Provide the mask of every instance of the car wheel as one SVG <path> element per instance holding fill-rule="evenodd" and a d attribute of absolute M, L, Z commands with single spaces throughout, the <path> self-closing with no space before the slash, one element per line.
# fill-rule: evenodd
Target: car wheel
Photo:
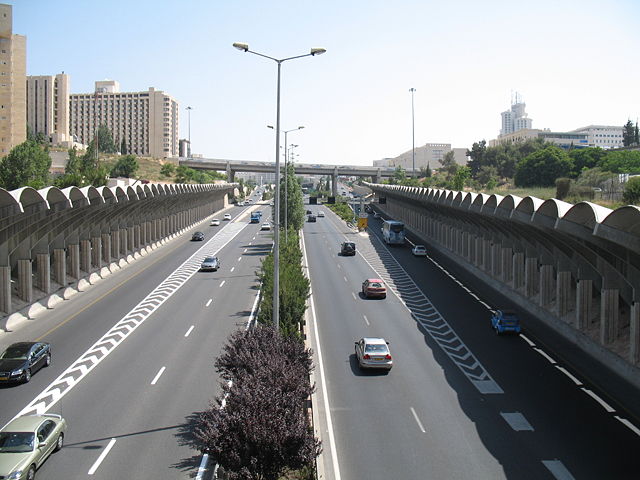
<path fill-rule="evenodd" d="M 29 480 L 34 480 L 36 471 L 35 465 L 31 465 L 28 471 L 26 479 Z"/>
<path fill-rule="evenodd" d="M 27 369 L 25 372 L 24 381 L 24 383 L 28 383 L 30 381 L 31 377 L 31 369 Z"/>
<path fill-rule="evenodd" d="M 56 451 L 56 452 L 62 449 L 64 442 L 64 434 L 62 433 L 59 434 L 54 451 Z"/>
<path fill-rule="evenodd" d="M 51 362 L 51 354 L 47 354 L 45 361 L 45 362 L 44 366 L 46 367 L 50 366 Z"/>
<path fill-rule="evenodd" d="M 382 299 L 386 299 L 386 295 L 385 293 L 382 297 Z"/>

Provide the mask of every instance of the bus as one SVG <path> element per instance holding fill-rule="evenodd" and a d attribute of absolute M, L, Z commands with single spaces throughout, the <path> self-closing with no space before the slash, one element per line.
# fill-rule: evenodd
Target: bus
<path fill-rule="evenodd" d="M 384 220 L 382 228 L 382 232 L 384 240 L 387 244 L 396 245 L 400 245 L 404 244 L 405 240 L 405 230 L 404 223 L 399 221 L 391 220 Z"/>

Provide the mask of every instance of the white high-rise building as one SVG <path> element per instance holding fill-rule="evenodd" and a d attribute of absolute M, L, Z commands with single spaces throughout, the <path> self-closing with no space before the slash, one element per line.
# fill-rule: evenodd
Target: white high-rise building
<path fill-rule="evenodd" d="M 532 119 L 528 118 L 527 114 L 525 111 L 526 104 L 522 100 L 520 96 L 516 92 L 515 102 L 512 102 L 511 109 L 501 113 L 502 121 L 502 127 L 499 135 L 505 135 L 510 134 L 522 129 L 532 129 Z"/>
<path fill-rule="evenodd" d="M 33 133 L 42 133 L 53 145 L 68 145 L 69 141 L 69 76 L 63 73 L 52 76 L 27 76 L 27 124 Z"/>

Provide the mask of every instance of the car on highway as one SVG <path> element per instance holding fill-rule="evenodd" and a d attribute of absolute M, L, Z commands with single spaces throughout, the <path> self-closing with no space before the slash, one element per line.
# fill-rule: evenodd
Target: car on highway
<path fill-rule="evenodd" d="M 240 201 L 236 204 L 239 206 L 244 206 L 245 204 L 245 202 L 244 201 Z"/>
<path fill-rule="evenodd" d="M 319 210 L 317 214 L 317 217 L 325 217 L 325 214 L 323 210 Z"/>
<path fill-rule="evenodd" d="M 202 271 L 212 271 L 210 270 L 217 271 L 220 267 L 220 262 L 218 258 L 214 256 L 207 256 L 203 261 L 201 264 L 200 269 Z"/>
<path fill-rule="evenodd" d="M 0 356 L 0 383 L 29 382 L 32 375 L 38 370 L 44 367 L 48 367 L 51 362 L 51 348 L 49 343 L 45 342 L 18 342 L 10 345 Z"/>
<path fill-rule="evenodd" d="M 362 294 L 367 298 L 373 297 L 382 298 L 386 298 L 386 288 L 383 281 L 377 278 L 371 278 L 365 280 L 362 284 Z"/>
<path fill-rule="evenodd" d="M 416 244 L 412 249 L 412 254 L 415 256 L 427 256 L 427 253 L 426 248 L 424 245 L 420 245 Z"/>
<path fill-rule="evenodd" d="M 194 241 L 204 241 L 204 239 L 205 237 L 203 232 L 197 231 L 192 234 L 192 236 L 191 240 Z"/>
<path fill-rule="evenodd" d="M 220 224 L 220 220 L 218 219 L 212 219 L 210 225 L 211 226 L 219 226 Z"/>
<path fill-rule="evenodd" d="M 64 437 L 67 427 L 66 421 L 59 415 L 53 414 L 44 414 L 42 415 L 29 415 L 17 417 L 8 423 L 0 432 L 0 479 L 27 480 L 34 480 L 37 470 L 52 453 L 62 449 L 64 442 Z"/>
<path fill-rule="evenodd" d="M 364 337 L 355 342 L 355 353 L 358 363 L 360 369 L 384 369 L 388 371 L 393 367 L 393 360 L 389 348 L 389 344 L 384 338 L 374 337 Z"/>
<path fill-rule="evenodd" d="M 515 312 L 510 310 L 497 310 L 492 314 L 491 321 L 492 327 L 497 335 L 504 333 L 510 333 L 521 334 L 521 327 L 519 318 Z"/>
<path fill-rule="evenodd" d="M 271 230 L 271 226 L 270 223 L 266 222 L 262 224 L 261 229 L 261 230 L 265 231 L 269 231 Z"/>
<path fill-rule="evenodd" d="M 345 256 L 352 256 L 356 255 L 356 244 L 353 242 L 343 242 L 341 245 L 340 255 Z"/>
<path fill-rule="evenodd" d="M 224 213 L 223 220 L 227 221 L 231 220 L 231 215 L 228 213 L 226 213 L 225 215 Z"/>
<path fill-rule="evenodd" d="M 308 215 L 308 222 L 316 222 L 316 216 L 312 214 Z"/>

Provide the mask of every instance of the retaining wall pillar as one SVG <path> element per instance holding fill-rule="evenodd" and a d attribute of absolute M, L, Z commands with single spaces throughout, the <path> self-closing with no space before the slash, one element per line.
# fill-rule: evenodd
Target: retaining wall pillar
<path fill-rule="evenodd" d="M 640 302 L 632 302 L 630 312 L 630 337 L 629 356 L 629 360 L 632 365 L 640 365 Z"/>
<path fill-rule="evenodd" d="M 80 278 L 80 259 L 79 244 L 72 244 L 68 246 L 69 260 L 70 265 L 69 272 L 71 276 L 77 280 L 81 279 Z"/>
<path fill-rule="evenodd" d="M 33 298 L 32 265 L 30 259 L 18 260 L 18 294 L 19 298 L 30 304 Z"/>
<path fill-rule="evenodd" d="M 561 318 L 565 316 L 569 311 L 570 306 L 571 280 L 571 271 L 562 271 L 557 273 L 556 290 L 556 313 Z"/>
<path fill-rule="evenodd" d="M 536 286 L 538 274 L 538 259 L 535 257 L 529 257 L 525 259 L 525 282 L 524 284 L 525 296 L 530 299 L 536 294 Z"/>
<path fill-rule="evenodd" d="M 91 244 L 90 240 L 81 240 L 80 245 L 80 252 L 81 270 L 86 271 L 84 272 L 91 273 Z"/>
<path fill-rule="evenodd" d="M 38 288 L 43 292 L 48 295 L 51 291 L 50 272 L 50 255 L 47 253 L 41 253 L 36 255 L 37 268 Z"/>
<path fill-rule="evenodd" d="M 0 266 L 0 311 L 10 314 L 12 313 L 11 290 L 11 268 L 8 266 Z"/>
<path fill-rule="evenodd" d="M 619 293 L 618 289 L 602 289 L 601 294 L 600 323 L 600 340 L 601 344 L 606 345 L 614 341 L 619 336 Z"/>
<path fill-rule="evenodd" d="M 91 251 L 91 255 L 92 267 L 101 269 L 102 265 L 102 243 L 100 237 L 93 237 L 91 240 L 92 247 Z"/>
<path fill-rule="evenodd" d="M 554 285 L 553 278 L 553 266 L 545 264 L 540 266 L 540 274 L 539 279 L 540 283 L 539 290 L 539 304 L 544 307 L 550 304 L 552 300 L 553 290 Z"/>
<path fill-rule="evenodd" d="M 53 250 L 54 260 L 54 280 L 62 286 L 67 286 L 66 271 L 66 252 L 64 248 L 59 248 Z"/>

